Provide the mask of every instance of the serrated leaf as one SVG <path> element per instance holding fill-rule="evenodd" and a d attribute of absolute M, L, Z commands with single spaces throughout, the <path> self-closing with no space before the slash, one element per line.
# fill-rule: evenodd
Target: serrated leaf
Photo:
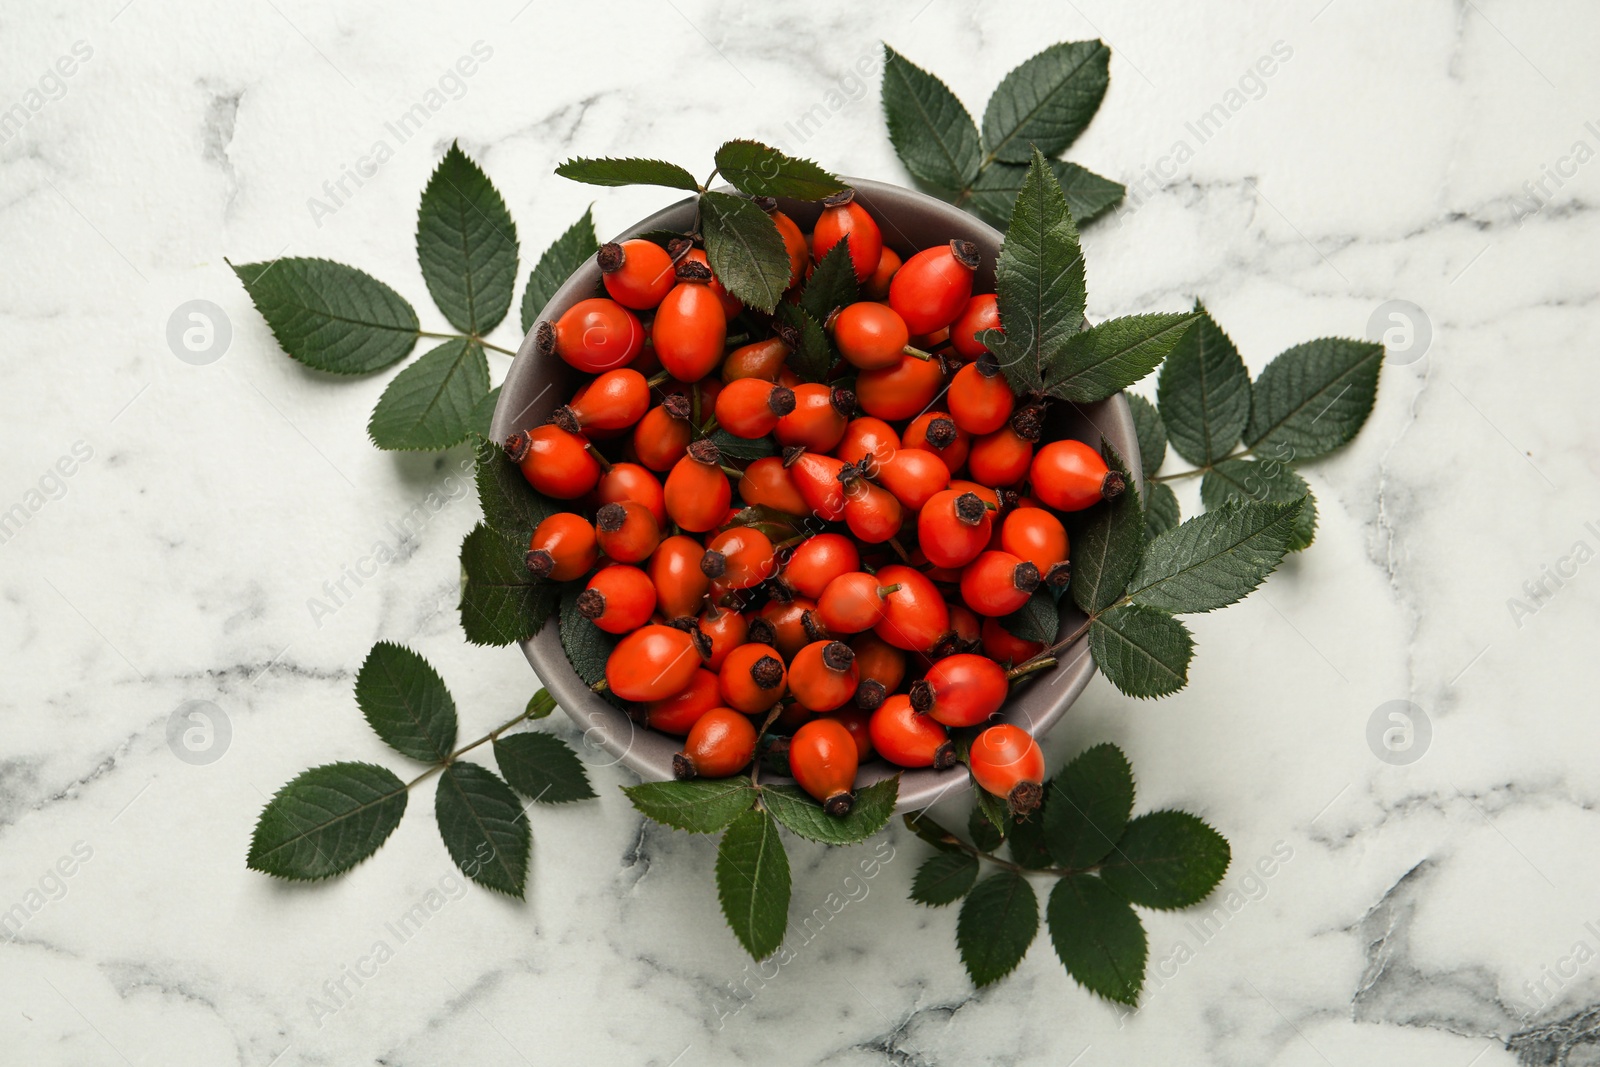
<path fill-rule="evenodd" d="M 420 324 L 410 304 L 390 287 L 358 269 L 324 259 L 286 258 L 271 261 L 231 266 L 284 351 L 294 359 L 316 369 L 339 374 L 363 374 L 382 369 L 404 358 L 414 348 Z"/>
<path fill-rule="evenodd" d="M 1129 822 L 1113 853 L 1102 863 L 1101 874 L 1107 887 L 1137 905 L 1160 909 L 1183 908 L 1205 899 L 1223 877 L 1231 861 L 1231 849 L 1224 838 L 1200 819 L 1182 811 L 1160 811 L 1145 814 Z"/>
<path fill-rule="evenodd" d="M 790 265 L 783 239 L 772 219 L 750 199 L 725 193 L 708 192 L 700 197 L 701 229 L 710 268 L 726 289 L 748 306 L 770 314 L 774 311 L 789 281 Z"/>
<path fill-rule="evenodd" d="M 1023 876 L 1011 871 L 999 871 L 978 883 L 963 901 L 957 927 L 957 944 L 964 964 L 974 984 L 980 987 L 993 983 L 1012 971 L 1020 963 L 1037 932 L 1039 917 L 1038 901 L 1032 887 Z"/>
<path fill-rule="evenodd" d="M 1071 580 L 1069 591 L 1075 604 L 1087 614 L 1092 615 L 1103 610 L 1119 598 L 1137 567 L 1144 544 L 1144 519 L 1140 496 L 1123 459 L 1107 443 L 1101 448 L 1109 466 L 1123 474 L 1126 480 L 1124 491 L 1116 497 L 1095 506 L 1080 517 L 1070 537 Z"/>
<path fill-rule="evenodd" d="M 592 686 L 605 678 L 606 663 L 617 643 L 617 638 L 602 630 L 580 612 L 577 607 L 577 598 L 583 590 L 581 582 L 564 583 L 559 614 L 560 634 L 563 648 L 574 670 L 585 683 Z"/>
<path fill-rule="evenodd" d="M 474 431 L 478 406 L 489 392 L 489 372 L 485 351 L 475 342 L 465 339 L 450 339 L 441 344 L 401 371 L 383 392 L 369 420 L 368 433 L 375 445 L 385 450 L 442 450 L 461 443 Z"/>
<path fill-rule="evenodd" d="M 778 949 L 785 933 L 791 888 L 789 864 L 773 817 L 766 811 L 750 810 L 737 817 L 723 834 L 716 862 L 716 881 L 723 912 L 737 939 L 756 960 L 765 959 Z"/>
<path fill-rule="evenodd" d="M 1056 864 L 1072 869 L 1082 869 L 1096 864 L 1109 854 L 1128 822 L 1134 800 L 1134 779 L 1126 757 L 1114 744 L 1099 744 L 1079 754 L 1047 784 L 1043 835 Z"/>
<path fill-rule="evenodd" d="M 1207 509 L 1219 509 L 1233 501 L 1284 502 L 1303 500 L 1303 505 L 1296 515 L 1288 551 L 1298 551 L 1308 547 L 1314 541 L 1317 516 L 1315 501 L 1305 479 L 1288 466 L 1275 462 L 1235 459 L 1218 463 L 1202 477 L 1200 493 L 1202 502 Z"/>
<path fill-rule="evenodd" d="M 472 434 L 484 437 L 489 436 L 495 412 L 501 393 L 502 386 L 495 386 L 480 398 L 469 421 Z"/>
<path fill-rule="evenodd" d="M 917 180 L 951 196 L 970 185 L 979 175 L 981 152 L 978 131 L 970 114 L 944 83 L 934 75 L 914 65 L 886 44 L 882 87 L 882 98 L 891 144 L 909 172 Z"/>
<path fill-rule="evenodd" d="M 859 283 L 856 277 L 848 241 L 840 241 L 825 255 L 805 284 L 799 304 L 817 323 L 825 323 L 834 310 L 856 302 L 859 292 Z"/>
<path fill-rule="evenodd" d="M 1251 393 L 1250 375 L 1234 344 L 1199 302 L 1195 303 L 1199 318 L 1185 331 L 1163 365 L 1158 383 L 1158 403 L 1172 446 L 1181 456 L 1200 467 L 1227 456 L 1239 441 L 1250 417 Z"/>
<path fill-rule="evenodd" d="M 1193 518 L 1152 541 L 1147 547 L 1139 568 L 1129 583 L 1127 595 L 1135 603 L 1173 614 L 1205 612 L 1232 604 L 1254 590 L 1280 563 L 1292 537 L 1300 501 L 1278 503 L 1235 502 Z"/>
<path fill-rule="evenodd" d="M 1006 840 L 1013 862 L 1028 870 L 1039 870 L 1052 866 L 1053 860 L 1044 839 L 1043 820 L 1042 816 L 1043 810 L 1048 808 L 1049 801 L 1047 796 L 1040 810 L 1034 812 L 1025 818 L 1011 818 Z"/>
<path fill-rule="evenodd" d="M 436 817 L 441 837 L 458 868 L 470 879 L 488 888 L 522 900 L 524 894 L 531 843 L 530 828 L 519 801 L 506 782 L 486 768 L 470 762 L 458 761 L 449 765 L 441 774 L 435 798 Z"/>
<path fill-rule="evenodd" d="M 752 460 L 778 454 L 779 449 L 774 438 L 769 435 L 757 438 L 740 438 L 719 427 L 709 436 L 724 459 L 735 460 Z"/>
<path fill-rule="evenodd" d="M 517 792 L 541 803 L 558 804 L 594 798 L 595 794 L 579 757 L 565 741 L 548 733 L 524 732 L 495 738 L 493 745 L 496 762 L 507 783 Z"/>
<path fill-rule="evenodd" d="M 1322 338 L 1292 347 L 1270 362 L 1253 384 L 1252 410 L 1244 441 L 1260 456 L 1272 446 L 1275 460 L 1300 462 L 1330 452 L 1351 440 L 1361 428 L 1372 409 L 1385 350 L 1382 344 L 1336 338 Z"/>
<path fill-rule="evenodd" d="M 513 298 L 518 262 L 518 245 L 515 226 L 500 194 L 479 166 L 453 143 L 428 181 L 419 206 L 416 241 L 419 264 L 430 294 L 447 320 L 459 330 L 479 335 L 486 334 L 504 318 Z"/>
<path fill-rule="evenodd" d="M 341 762 L 308 769 L 281 788 L 264 808 L 253 833 L 247 864 L 248 868 L 289 880 L 317 880 L 345 872 L 375 852 L 398 825 L 407 805 L 407 785 L 386 768 L 367 763 Z"/>
<path fill-rule="evenodd" d="M 1069 338 L 1047 359 L 1044 369 L 1044 390 L 1051 396 L 1081 404 L 1102 400 L 1138 382 L 1163 361 L 1195 319 L 1194 312 L 1133 315 L 1107 320 Z"/>
<path fill-rule="evenodd" d="M 1152 540 L 1177 526 L 1181 520 L 1180 506 L 1174 491 L 1165 483 L 1147 482 L 1145 500 L 1145 524 L 1146 540 Z"/>
<path fill-rule="evenodd" d="M 525 335 L 533 326 L 537 316 L 567 279 L 599 251 L 599 244 L 594 227 L 591 208 L 546 249 L 529 275 L 521 303 L 521 326 Z"/>
<path fill-rule="evenodd" d="M 827 335 L 821 323 L 799 306 L 785 303 L 779 306 L 776 319 L 792 329 L 797 343 L 787 360 L 787 366 L 804 382 L 824 382 L 834 361 L 833 351 Z"/>
<path fill-rule="evenodd" d="M 717 151 L 715 159 L 719 174 L 741 192 L 751 196 L 783 197 L 805 201 L 819 200 L 848 188 L 841 180 L 810 160 L 790 156 L 777 149 L 752 140 L 739 139 L 724 143 Z"/>
<path fill-rule="evenodd" d="M 1081 986 L 1107 999 L 1126 1004 L 1135 1004 L 1142 987 L 1148 951 L 1146 933 L 1132 906 L 1112 892 L 1101 880 L 1087 874 L 1059 879 L 1047 903 L 1047 922 L 1055 952 L 1069 973 Z"/>
<path fill-rule="evenodd" d="M 828 845 L 848 845 L 864 841 L 887 825 L 897 802 L 900 776 L 896 775 L 858 789 L 850 812 L 842 817 L 831 816 L 814 800 L 797 787 L 782 785 L 764 787 L 762 791 L 763 803 L 781 825 L 803 838 Z"/>
<path fill-rule="evenodd" d="M 918 870 L 909 893 L 910 899 L 928 906 L 943 906 L 965 897 L 975 884 L 980 868 L 977 858 L 965 852 L 941 852 L 928 858 Z"/>
<path fill-rule="evenodd" d="M 501 446 L 485 438 L 480 438 L 475 444 L 475 482 L 485 524 L 505 537 L 525 542 L 530 541 L 532 532 L 544 519 L 562 510 L 562 506 L 541 494 L 528 483 L 518 464 L 511 461 Z"/>
<path fill-rule="evenodd" d="M 1005 802 L 989 793 L 974 783 L 973 788 L 975 806 L 969 815 L 968 831 L 974 843 L 981 851 L 992 852 L 1002 844 L 1010 821 Z"/>
<path fill-rule="evenodd" d="M 1019 163 L 1026 163 L 1034 146 L 1046 156 L 1054 156 L 1066 149 L 1092 120 L 1108 87 L 1110 51 L 1100 40 L 1057 43 L 1025 61 L 1006 75 L 988 102 L 983 121 L 983 140 L 990 158 Z"/>
<path fill-rule="evenodd" d="M 943 852 L 959 851 L 960 847 L 953 833 L 927 816 L 925 812 L 913 812 L 903 815 L 904 824 L 922 840 Z"/>
<path fill-rule="evenodd" d="M 529 699 L 524 712 L 525 718 L 530 721 L 535 721 L 548 717 L 555 709 L 557 705 L 555 698 L 545 688 L 541 688 Z"/>
<path fill-rule="evenodd" d="M 555 170 L 558 175 L 588 184 L 612 187 L 635 185 L 654 185 L 680 189 L 692 192 L 699 190 L 698 182 L 687 170 L 675 164 L 658 160 L 631 157 L 621 158 L 593 158 L 579 157 L 562 162 Z"/>
<path fill-rule="evenodd" d="M 1126 193 L 1126 187 L 1074 163 L 1053 159 L 1047 161 L 1060 184 L 1074 224 L 1083 227 L 1122 201 Z M 1025 164 L 993 162 L 984 169 L 973 184 L 966 204 L 997 227 L 1005 228 L 1008 224 L 1013 204 L 1022 186 L 1028 169 Z"/>
<path fill-rule="evenodd" d="M 381 739 L 403 755 L 428 763 L 443 761 L 454 748 L 457 736 L 457 715 L 454 701 L 444 682 L 427 660 L 409 648 L 386 642 L 375 643 L 358 673 L 354 697 L 366 720 Z"/>
<path fill-rule="evenodd" d="M 1106 612 L 1091 622 L 1089 632 L 1090 649 L 1099 670 L 1123 693 L 1140 699 L 1164 696 L 1183 688 L 1187 681 L 1187 668 L 1193 652 L 1193 639 L 1180 621 L 1159 611 L 1136 605 L 1125 605 Z"/>
<path fill-rule="evenodd" d="M 650 819 L 673 828 L 698 833 L 712 833 L 722 829 L 752 807 L 758 794 L 746 777 L 712 780 L 697 780 L 647 783 L 622 789 L 636 808 Z"/>
<path fill-rule="evenodd" d="M 1126 397 L 1133 419 L 1140 451 L 1141 469 L 1146 483 L 1157 474 L 1165 459 L 1168 440 L 1167 430 L 1160 414 L 1155 405 L 1136 393 L 1128 393 Z"/>
<path fill-rule="evenodd" d="M 485 645 L 507 645 L 534 635 L 548 618 L 559 597 L 558 585 L 537 579 L 526 569 L 526 542 L 509 539 L 480 523 L 465 538 L 461 552 L 464 581 L 459 609 L 468 642 Z"/>
<path fill-rule="evenodd" d="M 1036 152 L 1016 201 L 997 264 L 996 289 L 1004 336 L 991 332 L 985 335 L 986 343 L 999 361 L 1009 384 L 1020 395 L 1040 390 L 1046 361 L 1080 331 L 1086 299 L 1085 268 L 1078 235 L 1059 184 L 1042 156 Z"/>
<path fill-rule="evenodd" d="M 1047 644 L 1053 643 L 1058 632 L 1060 616 L 1057 602 L 1048 589 L 1041 586 L 1021 609 L 1000 619 L 1000 625 L 1010 634 L 1023 640 Z"/>

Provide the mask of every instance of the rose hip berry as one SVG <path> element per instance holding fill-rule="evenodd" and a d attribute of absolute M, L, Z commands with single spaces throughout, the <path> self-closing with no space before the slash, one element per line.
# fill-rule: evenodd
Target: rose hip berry
<path fill-rule="evenodd" d="M 712 709 L 700 717 L 688 732 L 683 751 L 673 758 L 674 775 L 679 781 L 697 777 L 716 778 L 729 777 L 749 765 L 754 755 L 757 739 L 756 730 L 748 718 L 734 710 L 725 707 Z"/>
<path fill-rule="evenodd" d="M 1080 441 L 1067 439 L 1050 442 L 1039 449 L 1031 464 L 1030 481 L 1034 494 L 1046 505 L 1057 510 L 1070 512 L 1083 510 L 1103 500 L 1115 498 L 1123 491 L 1125 484 L 1122 474 L 1110 470 L 1099 452 Z"/>
<path fill-rule="evenodd" d="M 951 325 L 965 308 L 971 293 L 974 273 L 979 265 L 978 249 L 972 242 L 954 240 L 945 245 L 920 251 L 907 260 L 895 275 L 889 289 L 889 302 L 913 334 L 924 335 Z"/>
<path fill-rule="evenodd" d="M 611 634 L 626 634 L 642 626 L 648 621 L 656 606 L 656 591 L 647 574 L 638 567 L 622 564 L 611 564 L 596 572 L 576 601 L 578 611 L 601 629 Z"/>
<path fill-rule="evenodd" d="M 619 699 L 644 702 L 660 700 L 679 692 L 688 685 L 694 673 L 701 665 L 701 656 L 693 639 L 684 630 L 652 623 L 634 631 L 621 640 L 608 658 L 605 670 L 607 685 Z"/>
<path fill-rule="evenodd" d="M 535 330 L 535 343 L 541 352 L 553 352 L 569 365 L 582 372 L 596 374 L 627 365 L 639 352 L 645 341 L 644 329 L 633 312 L 614 300 L 603 298 L 590 298 L 578 302 L 561 315 L 554 324 L 542 321 Z"/>
<path fill-rule="evenodd" d="M 1036 810 L 1043 800 L 1044 757 L 1036 741 L 1025 731 L 1015 725 L 999 724 L 986 729 L 973 741 L 969 754 L 971 774 L 978 785 L 993 795 L 1005 798 L 1012 813 L 1021 816 Z"/>
<path fill-rule="evenodd" d="M 595 526 L 578 514 L 562 512 L 547 517 L 533 531 L 526 556 L 526 566 L 534 575 L 553 581 L 570 581 L 583 576 L 597 561 L 599 551 Z"/>
<path fill-rule="evenodd" d="M 635 239 L 619 243 L 609 243 L 601 247 L 597 255 L 597 262 L 602 273 L 602 282 L 609 295 L 625 307 L 636 310 L 646 310 L 657 307 L 676 283 L 674 264 L 670 255 L 664 248 L 648 240 Z"/>
<path fill-rule="evenodd" d="M 840 240 L 846 240 L 857 281 L 864 281 L 871 277 L 877 267 L 883 248 L 882 234 L 876 222 L 861 205 L 854 202 L 854 191 L 847 190 L 824 201 L 825 206 L 813 231 L 813 257 L 819 264 Z"/>
<path fill-rule="evenodd" d="M 589 492 L 597 483 L 602 472 L 600 463 L 582 437 L 553 425 L 546 425 L 524 432 L 512 434 L 505 443 L 506 453 L 512 461 L 518 463 L 525 478 L 535 489 L 547 496 L 562 500 L 576 499 Z"/>
<path fill-rule="evenodd" d="M 788 755 L 791 774 L 802 789 L 820 802 L 828 814 L 841 817 L 849 813 L 853 803 L 852 792 L 860 758 L 858 744 L 845 725 L 833 719 L 818 718 L 801 725 L 790 742 Z"/>
<path fill-rule="evenodd" d="M 986 656 L 968 653 L 949 656 L 934 663 L 923 678 L 912 684 L 909 695 L 913 706 L 948 727 L 966 727 L 981 724 L 999 711 L 1008 694 L 1009 682 L 1004 668 Z"/>
<path fill-rule="evenodd" d="M 860 679 L 851 646 L 836 640 L 818 640 L 805 645 L 794 656 L 789 666 L 787 679 L 789 691 L 802 706 L 813 712 L 826 712 L 841 707 L 854 697 Z"/>

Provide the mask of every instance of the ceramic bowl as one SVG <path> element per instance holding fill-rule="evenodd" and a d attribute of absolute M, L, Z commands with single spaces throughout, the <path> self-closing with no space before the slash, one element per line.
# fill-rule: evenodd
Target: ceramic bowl
<path fill-rule="evenodd" d="M 521 647 L 539 679 L 584 731 L 590 762 L 623 764 L 645 781 L 670 780 L 672 755 L 681 748 L 681 739 L 646 730 L 589 690 L 569 664 L 554 620 Z M 880 222 L 885 244 L 906 258 L 918 250 L 959 238 L 976 242 L 984 262 L 975 281 L 975 291 L 994 291 L 994 267 L 1003 235 L 967 212 L 913 190 L 862 179 L 846 178 L 860 203 Z M 513 431 L 541 424 L 573 391 L 581 375 L 555 356 L 538 353 L 531 334 L 523 342 L 504 383 L 493 421 L 492 435 L 501 441 Z M 1062 717 L 1087 684 L 1095 669 L 1084 637 L 1062 652 L 1058 666 L 1019 688 L 999 717 L 1040 737 Z M 1139 460 L 1135 429 L 1127 401 L 1121 395 L 1090 405 L 1052 404 L 1044 439 L 1077 438 L 1097 447 L 1104 439 L 1126 457 L 1138 480 Z M 927 769 L 903 771 L 898 811 L 923 809 L 950 791 L 967 789 L 968 773 L 961 765 L 942 771 Z M 556 292 L 537 320 L 553 320 L 574 303 L 597 292 L 601 275 L 592 258 Z M 688 230 L 694 223 L 694 203 L 689 198 L 638 222 L 616 240 L 659 229 Z M 782 210 L 809 231 L 821 208 L 815 204 L 780 200 Z M 862 768 L 860 784 L 868 784 L 896 772 L 881 760 Z M 1083 622 L 1075 611 L 1062 621 L 1061 637 Z"/>

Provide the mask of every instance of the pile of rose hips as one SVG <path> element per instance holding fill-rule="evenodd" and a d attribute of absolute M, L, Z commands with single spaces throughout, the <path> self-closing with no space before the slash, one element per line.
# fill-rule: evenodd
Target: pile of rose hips
<path fill-rule="evenodd" d="M 1043 422 L 1040 401 L 1019 402 L 981 338 L 1000 325 L 995 295 L 972 292 L 979 252 L 971 242 L 955 241 L 902 258 L 884 245 L 878 225 L 849 192 L 827 200 L 811 235 L 764 200 L 790 255 L 790 301 L 830 250 L 844 240 L 864 299 L 833 310 L 825 326 L 841 359 L 826 383 L 802 381 L 785 362 L 799 341 L 788 327 L 746 310 L 720 283 L 692 239 L 607 243 L 597 255 L 606 295 L 586 298 L 536 329 L 536 344 L 590 377 L 545 425 L 511 435 L 505 447 L 536 491 L 575 506 L 542 521 L 532 535 L 526 566 L 548 580 L 586 583 L 576 606 L 598 628 L 621 637 L 605 667 L 605 685 L 650 728 L 686 738 L 674 765 L 678 778 L 733 776 L 752 763 L 762 736 L 785 736 L 792 777 L 833 815 L 848 813 L 858 766 L 875 754 L 902 768 L 949 767 L 956 759 L 950 729 L 981 726 L 999 711 L 1015 678 L 1054 661 L 1036 658 L 1044 646 L 1012 635 L 1001 623 L 1041 586 L 1067 583 L 1068 535 L 1057 513 L 1081 510 L 1120 492 L 1124 484 L 1096 450 L 1074 439 L 1038 444 Z M 1039 805 L 1044 764 L 1037 742 L 1016 726 L 1000 724 L 976 734 L 967 757 L 976 782 L 1023 814 Z M 775 453 L 748 461 L 724 457 L 711 437 L 716 428 L 737 439 L 776 438 Z M 735 316 L 761 339 L 728 337 Z"/>

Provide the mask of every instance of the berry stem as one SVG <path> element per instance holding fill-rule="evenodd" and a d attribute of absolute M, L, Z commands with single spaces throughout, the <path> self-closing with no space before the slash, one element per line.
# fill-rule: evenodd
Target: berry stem
<path fill-rule="evenodd" d="M 1014 682 L 1035 672 L 1055 666 L 1058 661 L 1052 656 L 1040 655 L 1006 672 L 1006 676 L 1009 681 Z"/>
<path fill-rule="evenodd" d="M 932 358 L 932 353 L 922 349 L 917 348 L 908 344 L 901 349 L 903 354 L 920 360 L 926 362 Z"/>

